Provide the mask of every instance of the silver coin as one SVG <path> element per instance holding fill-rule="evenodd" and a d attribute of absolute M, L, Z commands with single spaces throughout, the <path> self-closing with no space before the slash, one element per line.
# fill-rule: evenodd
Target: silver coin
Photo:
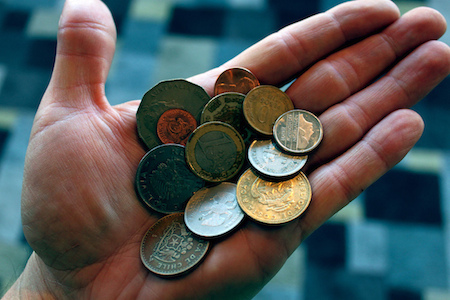
<path fill-rule="evenodd" d="M 248 159 L 252 167 L 261 174 L 269 177 L 278 178 L 283 178 L 292 176 L 298 173 L 306 163 L 308 156 L 306 155 L 293 155 L 280 151 L 272 139 L 268 139 L 264 140 L 255 140 L 250 146 L 248 152 Z"/>
<path fill-rule="evenodd" d="M 228 182 L 224 182 L 216 186 L 202 189 L 195 193 L 188 202 L 185 211 L 185 221 L 186 225 L 193 233 L 206 238 L 211 238 L 221 236 L 231 231 L 239 225 L 245 216 L 238 203 L 236 197 L 236 184 Z"/>

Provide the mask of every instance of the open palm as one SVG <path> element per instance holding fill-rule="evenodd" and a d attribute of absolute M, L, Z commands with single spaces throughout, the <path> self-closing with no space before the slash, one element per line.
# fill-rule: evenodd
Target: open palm
<path fill-rule="evenodd" d="M 404 157 L 421 135 L 424 126 L 420 117 L 408 108 L 418 101 L 450 73 L 450 50 L 445 44 L 435 41 L 445 32 L 445 21 L 437 12 L 426 8 L 416 9 L 401 17 L 392 1 L 358 1 L 345 3 L 331 10 L 285 28 L 250 48 L 224 65 L 188 80 L 203 86 L 211 95 L 215 79 L 224 69 L 236 66 L 248 68 L 264 83 L 279 86 L 298 77 L 287 91 L 296 106 L 319 115 L 324 127 L 324 140 L 305 168 L 313 190 L 312 204 L 302 217 L 281 227 L 266 227 L 247 220 L 236 232 L 216 242 L 201 265 L 188 275 L 170 279 L 160 278 L 147 271 L 140 261 L 139 248 L 144 233 L 162 215 L 149 211 L 138 201 L 133 184 L 138 163 L 145 153 L 136 131 L 136 112 L 140 101 L 133 101 L 111 107 L 104 94 L 104 86 L 115 48 L 115 28 L 109 11 L 100 0 L 68 0 L 61 17 L 56 61 L 53 76 L 36 115 L 26 159 L 22 204 L 23 229 L 27 239 L 34 251 L 24 272 L 6 296 L 14 297 L 17 293 L 36 297 L 109 299 L 222 298 L 251 298 L 278 271 L 289 256 L 308 235 Z"/>

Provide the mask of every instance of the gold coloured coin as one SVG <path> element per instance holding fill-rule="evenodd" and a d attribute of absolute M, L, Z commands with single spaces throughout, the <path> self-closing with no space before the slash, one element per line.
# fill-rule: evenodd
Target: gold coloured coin
<path fill-rule="evenodd" d="M 245 159 L 245 147 L 244 142 L 241 136 L 231 125 L 221 122 L 208 122 L 198 127 L 190 136 L 186 145 L 186 162 L 193 172 L 201 178 L 210 182 L 220 182 L 228 180 L 237 174 L 243 166 Z"/>
<path fill-rule="evenodd" d="M 303 110 L 295 109 L 285 113 L 278 118 L 273 128 L 273 133 L 275 140 L 279 147 L 288 152 L 294 154 L 303 154 L 308 153 L 315 149 L 320 143 L 323 137 L 323 128 L 319 119 L 313 113 Z"/>
<path fill-rule="evenodd" d="M 259 222 L 267 224 L 282 224 L 293 220 L 302 214 L 309 205 L 311 198 L 311 189 L 310 184 L 306 176 L 301 172 L 293 178 L 285 181 L 269 181 L 260 177 L 249 168 L 240 178 L 237 184 L 237 197 L 238 203 L 246 215 Z"/>
<path fill-rule="evenodd" d="M 247 69 L 238 67 L 228 69 L 221 73 L 217 79 L 215 83 L 214 90 L 215 95 L 227 92 L 236 92 L 246 94 L 255 87 L 260 85 L 259 81 L 253 73 Z"/>
<path fill-rule="evenodd" d="M 264 135 L 269 136 L 273 135 L 273 125 L 280 115 L 290 110 L 294 109 L 293 103 L 287 94 L 282 91 L 277 87 L 268 85 L 260 85 L 249 92 L 244 100 L 243 107 L 244 116 L 249 125 L 256 131 Z"/>
<path fill-rule="evenodd" d="M 198 237 L 191 232 L 186 226 L 184 222 L 184 213 L 175 213 L 166 216 L 157 221 L 146 233 L 142 239 L 140 251 L 141 259 L 146 268 L 156 274 L 163 276 L 173 276 L 183 274 L 191 270 L 202 261 L 208 250 L 209 246 L 209 242 Z"/>

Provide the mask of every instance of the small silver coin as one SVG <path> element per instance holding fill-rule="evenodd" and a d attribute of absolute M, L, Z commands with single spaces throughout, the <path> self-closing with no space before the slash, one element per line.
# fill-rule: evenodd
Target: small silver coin
<path fill-rule="evenodd" d="M 238 226 L 244 218 L 245 215 L 238 204 L 236 196 L 236 184 L 227 182 L 224 182 L 216 186 L 202 189 L 193 195 L 186 206 L 185 215 L 185 222 L 187 227 L 194 233 L 205 238 L 213 238 L 227 234 Z"/>
<path fill-rule="evenodd" d="M 292 176 L 298 173 L 306 163 L 308 156 L 306 155 L 293 155 L 280 151 L 272 139 L 268 139 L 264 140 L 255 140 L 250 146 L 248 152 L 248 158 L 251 165 L 257 171 L 263 175 L 274 178 L 284 178 Z"/>

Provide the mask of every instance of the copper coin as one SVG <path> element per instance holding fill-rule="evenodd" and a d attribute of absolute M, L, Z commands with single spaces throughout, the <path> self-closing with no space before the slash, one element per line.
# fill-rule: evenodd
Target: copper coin
<path fill-rule="evenodd" d="M 239 205 L 246 215 L 259 222 L 267 224 L 282 224 L 293 220 L 302 214 L 309 205 L 311 198 L 311 186 L 306 176 L 301 172 L 293 178 L 285 181 L 271 181 L 264 179 L 256 174 L 253 170 L 248 169 L 240 178 L 237 184 L 237 192 L 236 194 Z"/>
<path fill-rule="evenodd" d="M 173 276 L 182 274 L 191 270 L 200 263 L 206 254 L 209 247 L 209 242 L 198 237 L 191 232 L 186 226 L 184 222 L 184 213 L 175 213 L 166 216 L 157 221 L 146 233 L 142 239 L 140 252 L 141 260 L 146 268 L 158 275 L 167 276 Z"/>
<path fill-rule="evenodd" d="M 273 135 L 273 125 L 280 115 L 290 110 L 294 109 L 293 103 L 287 94 L 276 87 L 268 85 L 262 85 L 253 89 L 247 94 L 243 104 L 243 108 L 244 116 L 250 126 L 256 131 L 264 135 L 269 136 Z"/>
<path fill-rule="evenodd" d="M 319 145 L 323 137 L 323 129 L 320 120 L 313 114 L 304 110 L 296 109 L 285 113 L 278 118 L 273 128 L 273 133 L 277 144 L 284 150 L 293 154 L 304 154 L 312 151 Z"/>
<path fill-rule="evenodd" d="M 168 110 L 161 115 L 157 123 L 157 132 L 158 136 L 163 144 L 173 143 L 177 144 L 186 145 L 186 142 L 189 136 L 197 126 L 197 123 L 195 119 L 192 114 L 182 109 L 173 108 Z"/>
<path fill-rule="evenodd" d="M 250 71 L 244 68 L 240 68 L 236 67 L 225 70 L 217 79 L 215 83 L 214 90 L 215 95 L 227 92 L 235 92 L 239 93 L 246 94 L 255 87 L 260 85 L 259 81 L 254 74 Z"/>

